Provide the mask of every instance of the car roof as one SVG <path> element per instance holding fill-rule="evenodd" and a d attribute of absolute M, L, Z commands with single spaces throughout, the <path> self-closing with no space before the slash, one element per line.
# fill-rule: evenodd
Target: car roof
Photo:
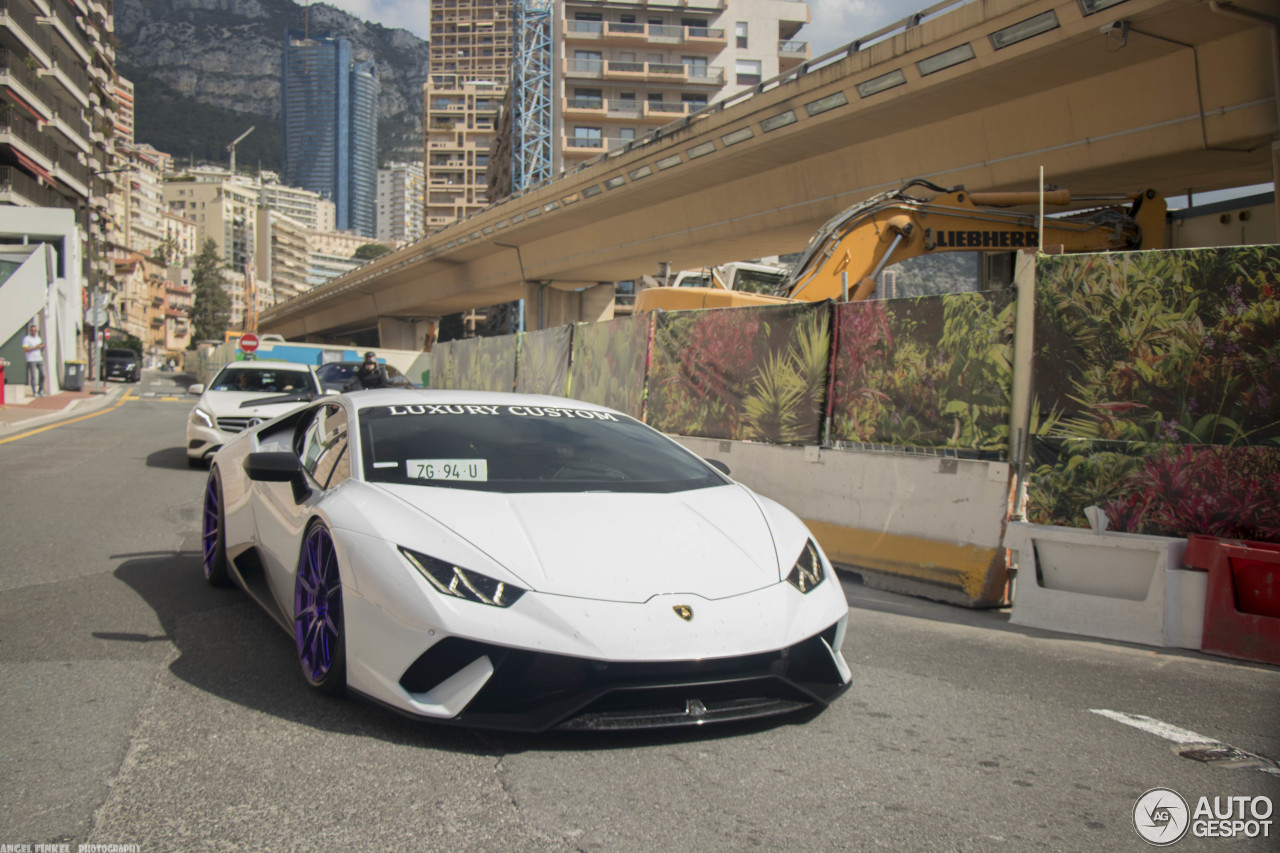
<path fill-rule="evenodd" d="M 305 371 L 310 371 L 314 368 L 310 365 L 294 362 L 271 360 L 253 360 L 251 361 L 237 361 L 229 362 L 223 367 L 239 370 L 245 369 L 264 370 L 270 370 L 291 369 Z"/>
<path fill-rule="evenodd" d="M 556 396 L 501 392 L 398 388 L 394 389 L 373 389 L 351 392 L 345 395 L 358 409 L 364 409 L 394 405 L 450 404 L 459 405 L 498 405 L 577 409 L 595 411 L 616 412 L 608 407 L 593 403 Z"/>

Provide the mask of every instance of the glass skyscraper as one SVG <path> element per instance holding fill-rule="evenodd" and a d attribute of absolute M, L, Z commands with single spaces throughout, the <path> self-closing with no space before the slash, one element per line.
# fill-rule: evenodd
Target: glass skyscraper
<path fill-rule="evenodd" d="M 292 29 L 285 31 L 285 47 L 282 64 L 281 109 L 282 180 L 285 184 L 316 192 L 336 203 L 336 228 L 354 231 L 371 238 L 376 235 L 377 147 L 377 103 L 380 88 L 373 61 L 354 62 L 350 41 L 342 38 L 314 37 Z"/>

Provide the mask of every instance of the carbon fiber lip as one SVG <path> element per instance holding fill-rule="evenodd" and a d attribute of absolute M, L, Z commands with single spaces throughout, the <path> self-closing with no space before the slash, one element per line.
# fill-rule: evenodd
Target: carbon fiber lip
<path fill-rule="evenodd" d="M 703 702 L 695 699 L 688 700 L 683 708 L 608 711 L 583 713 L 557 726 L 558 730 L 577 731 L 630 730 L 681 727 L 755 719 L 790 713 L 810 707 L 811 703 L 762 697 Z"/>

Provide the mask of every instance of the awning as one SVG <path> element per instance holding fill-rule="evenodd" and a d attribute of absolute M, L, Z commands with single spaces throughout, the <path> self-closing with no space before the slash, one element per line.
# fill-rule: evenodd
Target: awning
<path fill-rule="evenodd" d="M 50 186 L 58 186 L 57 182 L 48 171 L 39 165 L 15 148 L 11 148 L 12 153 L 16 156 L 20 164 L 29 170 L 37 174 L 44 182 Z"/>

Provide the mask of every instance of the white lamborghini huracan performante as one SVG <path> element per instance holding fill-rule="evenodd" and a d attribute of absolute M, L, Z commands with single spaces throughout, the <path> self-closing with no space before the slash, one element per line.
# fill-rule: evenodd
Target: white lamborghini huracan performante
<path fill-rule="evenodd" d="M 240 434 L 214 456 L 204 495 L 202 543 L 204 573 L 211 583 L 240 585 L 293 636 L 303 676 L 322 693 L 354 692 L 409 715 L 472 726 L 518 730 L 634 728 L 688 725 L 761 717 L 823 706 L 847 690 L 851 673 L 841 653 L 849 611 L 837 576 L 805 525 L 784 507 L 747 489 L 664 435 L 617 411 L 566 399 L 512 394 L 373 389 L 324 399 Z"/>

